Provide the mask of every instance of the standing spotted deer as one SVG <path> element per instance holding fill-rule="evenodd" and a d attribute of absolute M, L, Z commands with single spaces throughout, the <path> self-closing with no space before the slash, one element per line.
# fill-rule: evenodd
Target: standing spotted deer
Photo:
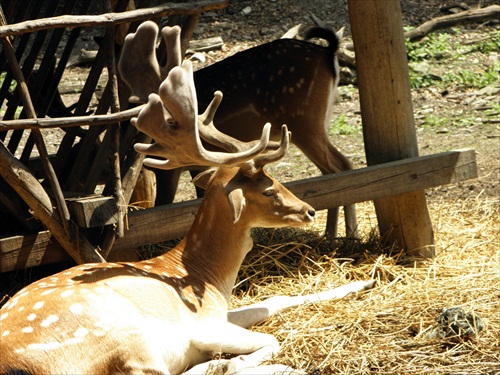
<path fill-rule="evenodd" d="M 270 124 L 264 127 L 259 141 L 248 143 L 237 141 L 216 130 L 212 121 L 222 96 L 218 93 L 203 115 L 198 114 L 191 62 L 187 61 L 180 66 L 180 55 L 157 94 L 150 95 L 146 106 L 132 123 L 154 139 L 153 145 L 137 144 L 136 149 L 140 152 L 167 159 L 144 159 L 147 165 L 163 168 L 174 168 L 186 165 L 206 165 L 214 167 L 198 176 L 195 182 L 207 190 L 190 231 L 177 247 L 154 259 L 129 263 L 101 263 L 80 265 L 36 282 L 19 291 L 0 309 L 0 374 L 108 374 L 123 373 L 146 374 L 234 374 L 238 373 L 267 374 L 287 370 L 285 366 L 276 365 L 258 366 L 279 350 L 279 344 L 273 336 L 245 329 L 273 314 L 300 304 L 335 299 L 373 286 L 373 281 L 359 281 L 325 292 L 299 297 L 276 296 L 251 306 L 228 311 L 228 302 L 242 261 L 252 246 L 251 228 L 257 226 L 268 227 L 299 226 L 313 222 L 314 209 L 300 200 L 263 170 L 264 165 L 279 160 L 287 151 L 290 135 L 286 127 L 282 126 L 281 139 L 277 149 L 269 150 Z M 227 152 L 208 151 L 201 143 L 201 139 L 213 141 Z M 211 360 L 212 356 L 219 353 L 236 354 L 232 359 Z"/>
<path fill-rule="evenodd" d="M 260 124 L 271 122 L 271 139 L 276 140 L 280 138 L 281 124 L 286 124 L 293 136 L 291 141 L 319 168 L 322 174 L 335 173 L 352 169 L 352 162 L 335 148 L 327 136 L 339 79 L 339 68 L 336 53 L 339 43 L 339 36 L 327 29 L 315 27 L 305 32 L 304 40 L 280 39 L 244 51 L 195 72 L 194 77 L 198 98 L 198 105 L 202 108 L 207 106 L 216 90 L 222 91 L 226 99 L 221 103 L 215 118 L 217 129 L 235 138 L 245 141 L 255 140 L 260 135 Z M 158 88 L 168 68 L 162 69 L 158 64 L 155 50 L 158 27 L 154 22 L 146 22 L 141 25 L 133 37 L 129 36 L 124 45 L 120 69 L 123 79 L 134 92 L 131 100 L 135 102 L 146 102 L 150 87 Z M 181 170 L 176 169 L 167 172 L 157 173 L 158 185 L 157 204 L 165 204 L 173 202 Z M 357 237 L 357 224 L 355 206 L 345 206 L 346 236 Z M 331 237 L 337 236 L 338 208 L 329 210 L 326 232 Z M 325 47 L 309 42 L 312 38 L 321 38 L 329 44 Z M 162 30 L 163 37 L 168 32 L 181 32 L 178 28 Z M 137 87 L 139 83 L 133 82 L 136 76 L 143 88 Z"/>

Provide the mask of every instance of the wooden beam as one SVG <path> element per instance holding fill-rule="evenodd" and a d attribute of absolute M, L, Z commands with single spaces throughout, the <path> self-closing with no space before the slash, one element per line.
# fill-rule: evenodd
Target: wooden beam
<path fill-rule="evenodd" d="M 478 177 L 474 150 L 462 150 L 406 159 L 350 171 L 297 181 L 286 184 L 295 194 L 309 203 L 319 210 L 402 194 L 410 192 L 458 182 Z M 183 237 L 193 221 L 201 200 L 194 200 L 130 213 L 128 219 L 128 229 L 125 233 L 125 237 L 116 239 L 113 250 L 117 253 L 131 247 Z M 21 268 L 25 268 L 67 259 L 67 255 L 47 231 L 32 235 L 18 236 L 0 239 L 0 272 L 5 272 Z"/>
<path fill-rule="evenodd" d="M 363 1 L 349 0 L 348 5 L 351 28 L 356 55 L 361 114 L 362 116 L 365 151 L 368 165 L 375 165 L 418 156 L 418 148 L 413 113 L 410 85 L 400 1 L 396 0 L 367 0 Z M 374 200 L 380 233 L 390 242 L 397 242 L 409 254 L 421 257 L 431 257 L 435 256 L 433 229 L 423 191 L 415 190 L 407 193 Z"/>
<path fill-rule="evenodd" d="M 67 204 L 71 214 L 71 216 L 79 228 L 87 228 L 98 227 L 118 223 L 118 208 L 115 198 L 112 197 L 96 195 L 97 196 L 87 196 L 67 199 Z"/>

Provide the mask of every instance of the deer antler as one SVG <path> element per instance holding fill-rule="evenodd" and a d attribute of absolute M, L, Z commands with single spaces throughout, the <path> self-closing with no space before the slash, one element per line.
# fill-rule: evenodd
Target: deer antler
<path fill-rule="evenodd" d="M 192 65 L 190 61 L 184 61 L 181 67 L 177 66 L 171 69 L 165 81 L 160 85 L 159 94 L 150 94 L 147 104 L 136 119 L 132 119 L 132 123 L 141 131 L 155 139 L 155 144 L 135 144 L 136 152 L 165 157 L 168 161 L 148 158 L 144 160 L 144 165 L 165 169 L 171 169 L 187 165 L 201 166 L 239 165 L 255 157 L 265 150 L 269 141 L 270 125 L 266 124 L 263 129 L 261 139 L 255 146 L 235 153 L 213 152 L 206 150 L 201 143 L 197 124 L 198 118 L 197 101 L 193 75 Z M 206 113 L 206 118 L 212 118 L 215 105 L 211 105 Z"/>
<path fill-rule="evenodd" d="M 238 152 L 246 150 L 256 145 L 259 141 L 244 142 L 239 140 L 219 131 L 215 126 L 213 122 L 217 109 L 222 101 L 223 95 L 221 91 L 215 91 L 213 99 L 203 114 L 198 116 L 199 129 L 201 138 L 212 145 L 231 152 Z M 280 142 L 269 141 L 266 150 L 272 150 L 280 148 Z"/>
<path fill-rule="evenodd" d="M 129 100 L 135 102 L 147 101 L 147 105 L 132 122 L 138 129 L 155 139 L 155 144 L 135 144 L 136 152 L 165 157 L 169 160 L 145 159 L 143 164 L 164 169 L 171 169 L 188 165 L 213 166 L 241 164 L 255 157 L 267 148 L 280 148 L 276 142 L 269 142 L 270 124 L 264 126 L 260 141 L 242 142 L 217 130 L 212 122 L 222 98 L 222 92 L 216 92 L 212 101 L 202 115 L 198 116 L 197 101 L 192 66 L 189 61 L 182 62 L 180 43 L 181 28 L 177 26 L 163 28 L 162 35 L 166 43 L 168 59 L 167 65 L 163 68 L 159 66 L 156 56 L 155 43 L 159 28 L 153 21 L 147 21 L 140 25 L 136 32 L 127 36 L 119 64 L 119 72 L 133 93 Z M 232 153 L 214 152 L 206 150 L 201 143 L 200 135 L 205 141 Z M 183 140 L 182 148 L 178 145 L 179 138 Z M 161 83 L 162 75 L 167 75 L 166 79 Z M 201 125 L 199 129 L 197 122 Z"/>
<path fill-rule="evenodd" d="M 156 40 L 158 33 L 158 27 L 153 21 L 146 21 L 141 24 L 135 32 L 126 36 L 118 65 L 118 70 L 123 81 L 128 85 L 132 92 L 129 101 L 132 103 L 143 103 L 147 102 L 149 94 L 157 92 L 159 86 L 162 80 L 160 68 L 156 55 Z"/>
<path fill-rule="evenodd" d="M 118 66 L 119 73 L 132 92 L 129 101 L 133 103 L 144 103 L 148 101 L 148 95 L 151 93 L 156 93 L 161 83 L 167 76 L 171 69 L 176 66 L 180 66 L 182 61 L 180 39 L 181 28 L 179 26 L 169 27 L 164 27 L 161 32 L 166 45 L 168 59 L 165 67 L 160 67 L 156 53 L 156 41 L 159 29 L 156 23 L 152 21 L 144 21 L 137 29 L 135 33 L 128 34 L 125 39 Z"/>

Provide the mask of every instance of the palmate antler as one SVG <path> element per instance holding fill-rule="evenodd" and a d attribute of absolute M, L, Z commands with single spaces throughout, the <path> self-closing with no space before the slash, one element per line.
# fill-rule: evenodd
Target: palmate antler
<path fill-rule="evenodd" d="M 157 61 L 155 49 L 158 26 L 149 20 L 140 25 L 135 34 L 127 35 L 119 64 L 120 74 L 131 90 L 132 94 L 129 100 L 133 102 L 148 102 L 137 118 L 132 119 L 132 124 L 155 140 L 155 144 L 135 144 L 136 151 L 150 155 L 163 157 L 168 160 L 146 158 L 143 164 L 162 169 L 170 169 L 186 166 L 202 166 L 241 165 L 249 173 L 262 166 L 283 156 L 288 146 L 289 133 L 284 126 L 282 133 L 282 140 L 277 151 L 260 155 L 265 149 L 277 148 L 276 143 L 269 142 L 270 124 L 264 125 L 260 141 L 256 142 L 242 142 L 218 131 L 213 124 L 215 113 L 222 99 L 222 93 L 218 92 L 214 93 L 214 98 L 203 115 L 198 116 L 197 100 L 191 61 L 182 61 L 180 45 L 180 30 L 178 26 L 163 28 L 162 33 L 166 43 L 169 61 L 165 68 L 161 68 Z M 200 137 L 206 141 L 230 153 L 207 151 L 201 143 Z M 163 74 L 167 77 L 161 83 Z"/>
<path fill-rule="evenodd" d="M 132 120 L 132 124 L 155 140 L 155 144 L 136 144 L 135 149 L 139 152 L 155 156 L 162 156 L 168 160 L 145 159 L 144 164 L 161 169 L 170 169 L 185 166 L 209 166 L 232 165 L 240 164 L 258 155 L 267 148 L 270 131 L 270 124 L 264 127 L 260 141 L 252 147 L 236 153 L 228 153 L 208 151 L 203 146 L 199 136 L 197 103 L 191 61 L 184 61 L 181 67 L 177 66 L 171 69 L 166 79 L 160 86 L 159 95 L 150 93 L 147 105 L 139 114 L 138 118 Z M 212 113 L 202 115 L 208 117 L 213 117 Z M 214 106 L 209 106 L 209 110 L 213 111 Z"/>

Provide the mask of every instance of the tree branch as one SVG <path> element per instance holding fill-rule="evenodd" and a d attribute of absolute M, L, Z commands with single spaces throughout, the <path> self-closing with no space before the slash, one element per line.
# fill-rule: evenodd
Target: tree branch
<path fill-rule="evenodd" d="M 405 37 L 411 41 L 416 41 L 422 38 L 428 34 L 436 30 L 457 25 L 487 20 L 488 19 L 500 17 L 500 5 L 492 5 L 484 8 L 469 10 L 455 14 L 438 17 L 425 22 L 416 28 L 405 33 Z"/>
<path fill-rule="evenodd" d="M 227 7 L 230 1 L 225 0 L 203 0 L 195 3 L 167 3 L 154 7 L 118 13 L 107 13 L 99 15 L 66 15 L 27 21 L 0 27 L 0 37 L 24 34 L 44 29 L 63 28 L 72 28 L 88 26 L 104 26 L 124 23 L 137 21 L 154 17 L 161 17 L 179 14 L 192 15 L 211 10 L 219 9 Z"/>

